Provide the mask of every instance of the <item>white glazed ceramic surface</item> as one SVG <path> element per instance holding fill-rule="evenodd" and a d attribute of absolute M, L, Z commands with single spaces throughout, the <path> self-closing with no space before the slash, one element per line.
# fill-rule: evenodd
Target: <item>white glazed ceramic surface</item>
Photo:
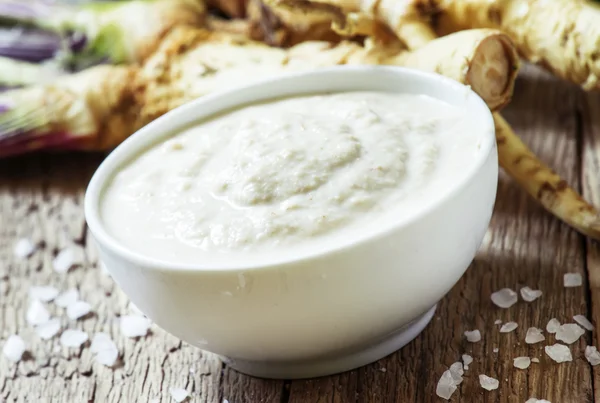
<path fill-rule="evenodd" d="M 460 278 L 474 257 L 489 223 L 496 194 L 498 166 L 492 116 L 483 101 L 467 87 L 440 76 L 394 67 L 362 66 L 332 68 L 286 76 L 197 99 L 157 119 L 124 142 L 103 162 L 92 179 L 86 194 L 85 207 L 86 219 L 99 248 L 100 257 L 115 280 L 137 306 L 161 327 L 191 344 L 222 356 L 234 368 L 252 375 L 274 378 L 299 378 L 325 375 L 355 368 L 388 355 L 414 338 L 429 322 L 435 305 Z M 202 119 L 236 106 L 278 97 L 340 91 L 388 91 L 429 95 L 468 110 L 482 136 L 482 153 L 469 174 L 457 182 L 454 190 L 434 205 L 388 231 L 327 253 L 279 262 L 265 267 L 232 267 L 218 270 L 198 264 L 195 268 L 147 258 L 130 251 L 107 233 L 100 219 L 99 202 L 104 187 L 118 169 L 145 148 Z"/>

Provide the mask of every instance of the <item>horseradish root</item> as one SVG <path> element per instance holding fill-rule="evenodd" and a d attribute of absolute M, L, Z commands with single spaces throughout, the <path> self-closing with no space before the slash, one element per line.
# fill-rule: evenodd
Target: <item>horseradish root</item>
<path fill-rule="evenodd" d="M 496 135 L 500 165 L 509 175 L 548 211 L 578 231 L 596 240 L 600 240 L 600 216 L 597 210 L 587 202 L 558 175 L 536 157 L 528 147 L 522 142 L 502 116 L 495 112 L 494 117 L 496 128 Z"/>

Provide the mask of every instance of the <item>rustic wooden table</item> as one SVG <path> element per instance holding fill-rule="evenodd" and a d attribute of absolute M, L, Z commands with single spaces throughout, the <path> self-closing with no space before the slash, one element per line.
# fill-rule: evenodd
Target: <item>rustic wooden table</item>
<path fill-rule="evenodd" d="M 127 299 L 108 276 L 98 269 L 96 252 L 88 239 L 82 204 L 86 183 L 104 156 L 67 154 L 20 157 L 0 162 L 0 343 L 16 332 L 26 340 L 29 352 L 18 365 L 0 358 L 0 402 L 170 402 L 169 386 L 189 389 L 192 402 L 332 402 L 442 402 L 435 394 L 437 381 L 446 368 L 466 353 L 475 357 L 452 402 L 523 402 L 533 396 L 557 403 L 579 403 L 600 401 L 598 370 L 589 366 L 582 352 L 587 344 L 598 344 L 597 334 L 589 332 L 571 347 L 573 362 L 557 364 L 544 354 L 544 345 L 554 343 L 554 336 L 546 334 L 546 341 L 532 346 L 524 343 L 526 329 L 531 326 L 543 328 L 551 317 L 567 323 L 576 314 L 586 315 L 596 323 L 600 320 L 600 248 L 546 213 L 508 178 L 501 174 L 495 214 L 485 242 L 471 267 L 446 298 L 440 302 L 434 320 L 420 336 L 401 351 L 371 365 L 344 374 L 313 380 L 287 382 L 258 380 L 234 372 L 212 357 L 182 342 L 154 326 L 150 335 L 138 341 L 120 336 L 117 318 L 130 310 Z M 519 79 L 515 99 L 504 115 L 532 148 L 590 200 L 600 207 L 600 95 L 589 95 L 532 68 L 526 68 Z M 69 325 L 92 334 L 99 331 L 110 332 L 122 355 L 122 363 L 113 370 L 93 361 L 89 346 L 74 350 L 59 347 L 58 337 L 42 342 L 25 322 L 29 286 L 51 284 L 60 289 L 78 287 L 82 298 L 92 304 L 94 314 Z M 490 302 L 490 293 L 505 286 L 516 289 L 526 286 L 544 291 L 542 298 L 530 303 L 522 301 L 509 309 L 499 309 Z M 81 253 L 83 264 L 62 275 L 52 271 L 51 260 L 62 247 L 73 247 Z M 28 259 L 17 259 L 13 254 L 14 243 L 23 236 L 40 243 L 40 249 Z M 563 273 L 578 272 L 586 279 L 582 288 L 563 288 Z M 488 393 L 479 386 L 478 375 L 483 373 L 501 380 L 499 389 Z M 540 361 L 524 371 L 513 367 L 513 358 L 519 356 L 539 357 Z M 495 320 L 516 321 L 520 326 L 514 333 L 500 334 Z M 483 338 L 480 343 L 467 343 L 462 332 L 480 328 Z"/>

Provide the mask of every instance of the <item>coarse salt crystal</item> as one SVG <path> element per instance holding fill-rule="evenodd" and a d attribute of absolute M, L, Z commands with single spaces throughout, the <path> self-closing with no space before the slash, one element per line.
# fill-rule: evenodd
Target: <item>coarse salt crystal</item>
<path fill-rule="evenodd" d="M 545 349 L 546 354 L 552 359 L 558 363 L 572 361 L 572 356 L 570 351 L 568 347 L 564 345 L 558 343 L 551 346 L 546 346 Z"/>
<path fill-rule="evenodd" d="M 585 330 L 576 324 L 562 324 L 558 329 L 555 336 L 557 340 L 562 341 L 567 344 L 571 344 L 575 342 L 584 334 L 585 334 Z"/>
<path fill-rule="evenodd" d="M 75 301 L 67 306 L 66 311 L 68 318 L 72 320 L 76 320 L 85 316 L 91 311 L 91 307 L 89 303 L 82 301 Z"/>
<path fill-rule="evenodd" d="M 442 375 L 437 385 L 436 390 L 436 395 L 446 400 L 449 400 L 454 392 L 457 390 L 457 387 L 454 380 L 450 370 L 446 370 Z"/>
<path fill-rule="evenodd" d="M 228 403 L 230 402 L 226 399 L 223 399 L 222 403 Z"/>
<path fill-rule="evenodd" d="M 493 323 L 496 325 L 502 324 L 502 320 L 498 319 Z"/>
<path fill-rule="evenodd" d="M 462 375 L 464 375 L 463 365 L 462 362 L 456 362 L 451 365 L 449 369 L 455 384 L 455 385 L 459 385 L 463 380 Z"/>
<path fill-rule="evenodd" d="M 502 333 L 508 333 L 514 331 L 518 326 L 519 325 L 515 322 L 508 322 L 501 326 L 501 327 L 499 331 Z"/>
<path fill-rule="evenodd" d="M 556 318 L 551 318 L 546 327 L 547 332 L 553 334 L 557 331 L 561 324 L 560 323 Z"/>
<path fill-rule="evenodd" d="M 585 316 L 581 315 L 575 315 L 573 318 L 576 322 L 584 328 L 589 331 L 593 331 L 594 330 L 594 326 L 593 325 Z"/>
<path fill-rule="evenodd" d="M 539 359 L 534 357 L 535 358 L 531 358 L 531 362 L 535 363 L 539 363 L 540 361 Z"/>
<path fill-rule="evenodd" d="M 551 402 L 547 400 L 534 398 L 531 398 L 527 400 L 526 403 L 551 403 Z"/>
<path fill-rule="evenodd" d="M 520 289 L 520 293 L 524 301 L 529 302 L 531 302 L 535 300 L 540 297 L 541 297 L 542 293 L 542 291 L 538 290 L 534 290 L 529 287 L 525 286 L 527 287 L 523 287 Z"/>
<path fill-rule="evenodd" d="M 36 251 L 36 247 L 30 240 L 26 238 L 22 238 L 17 241 L 14 247 L 14 255 L 19 258 L 26 258 L 32 255 Z"/>
<path fill-rule="evenodd" d="M 462 355 L 463 365 L 464 370 L 468 370 L 468 366 L 473 362 L 473 357 L 467 354 L 464 354 Z"/>
<path fill-rule="evenodd" d="M 501 308 L 508 308 L 517 303 L 518 299 L 516 292 L 509 288 L 505 288 L 495 292 L 491 294 L 491 298 L 492 302 L 497 306 Z"/>
<path fill-rule="evenodd" d="M 178 388 L 169 388 L 169 392 L 171 396 L 176 402 L 180 403 L 184 401 L 189 398 L 189 394 L 186 389 Z"/>
<path fill-rule="evenodd" d="M 121 331 L 125 336 L 130 337 L 138 337 L 145 336 L 147 333 L 151 323 L 150 320 L 143 316 L 135 315 L 125 315 L 120 318 L 120 325 Z"/>
<path fill-rule="evenodd" d="M 531 359 L 528 357 L 518 357 L 513 359 L 513 363 L 514 367 L 521 369 L 525 369 L 529 367 L 531 363 Z"/>
<path fill-rule="evenodd" d="M 480 373 L 479 378 L 479 379 L 481 387 L 489 391 L 493 390 L 498 389 L 499 385 L 499 381 L 486 375 Z"/>
<path fill-rule="evenodd" d="M 582 285 L 582 278 L 581 274 L 577 273 L 568 273 L 564 274 L 564 287 L 577 287 Z"/>
<path fill-rule="evenodd" d="M 34 286 L 29 288 L 29 295 L 31 299 L 36 299 L 43 302 L 49 302 L 56 298 L 58 294 L 58 290 L 54 287 L 50 286 Z"/>
<path fill-rule="evenodd" d="M 45 323 L 35 327 L 36 332 L 40 338 L 44 340 L 48 340 L 52 338 L 61 331 L 61 325 L 59 319 L 53 318 Z"/>
<path fill-rule="evenodd" d="M 21 337 L 17 335 L 10 335 L 4 344 L 3 349 L 3 353 L 6 358 L 10 361 L 15 363 L 20 361 L 26 349 L 25 343 Z"/>
<path fill-rule="evenodd" d="M 74 251 L 70 248 L 65 248 L 59 252 L 52 262 L 53 266 L 55 272 L 60 273 L 66 273 L 75 263 L 75 258 Z"/>
<path fill-rule="evenodd" d="M 70 347 L 74 348 L 79 347 L 88 340 L 89 337 L 87 333 L 83 332 L 84 331 L 68 329 L 62 333 L 60 338 L 60 342 L 63 347 Z"/>
<path fill-rule="evenodd" d="M 528 344 L 534 344 L 545 340 L 545 336 L 542 334 L 542 330 L 538 328 L 533 327 L 529 327 L 527 331 L 525 341 Z"/>
<path fill-rule="evenodd" d="M 94 335 L 90 348 L 91 352 L 96 354 L 96 361 L 101 364 L 110 367 L 114 366 L 117 361 L 119 353 L 116 345 L 109 335 L 105 333 L 99 332 Z"/>
<path fill-rule="evenodd" d="M 64 308 L 65 308 L 69 305 L 75 302 L 79 299 L 79 293 L 77 289 L 70 289 L 62 293 L 57 297 L 54 299 L 54 303 L 58 306 Z"/>
<path fill-rule="evenodd" d="M 49 321 L 50 317 L 49 313 L 43 304 L 39 300 L 35 299 L 31 301 L 29 307 L 26 313 L 26 320 L 30 325 L 34 326 L 43 324 Z"/>
<path fill-rule="evenodd" d="M 494 349 L 493 347 L 493 353 L 498 353 L 499 349 L 500 348 L 495 347 Z"/>
<path fill-rule="evenodd" d="M 585 352 L 585 356 L 589 363 L 593 366 L 600 364 L 600 354 L 595 346 L 586 346 Z"/>
<path fill-rule="evenodd" d="M 480 341 L 481 339 L 481 334 L 479 330 L 475 329 L 476 330 L 469 331 L 465 331 L 464 334 L 468 342 L 475 343 Z"/>

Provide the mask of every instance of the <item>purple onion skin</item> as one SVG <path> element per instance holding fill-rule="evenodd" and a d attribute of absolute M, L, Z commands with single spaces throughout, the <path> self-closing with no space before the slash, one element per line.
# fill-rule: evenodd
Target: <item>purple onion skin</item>
<path fill-rule="evenodd" d="M 8 28 L 0 29 L 0 56 L 9 57 L 15 59 L 32 62 L 37 62 L 53 58 L 60 49 L 62 42 L 60 36 L 54 33 L 39 29 Z"/>

